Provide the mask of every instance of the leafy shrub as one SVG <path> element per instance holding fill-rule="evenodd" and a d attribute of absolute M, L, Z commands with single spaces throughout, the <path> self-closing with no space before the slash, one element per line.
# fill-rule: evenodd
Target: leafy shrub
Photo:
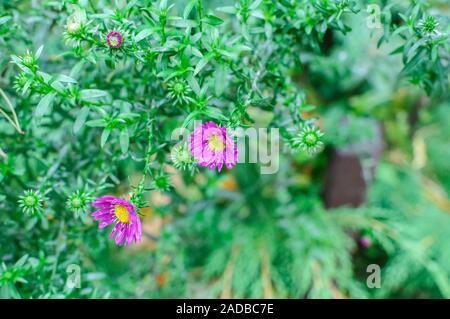
<path fill-rule="evenodd" d="M 366 1 L 338 0 L 230 1 L 229 5 L 197 0 L 176 2 L 158 1 L 35 1 L 0 1 L 0 183 L 0 228 L 2 235 L 0 242 L 0 296 L 9 298 L 102 297 L 359 297 L 450 297 L 448 242 L 448 179 L 445 155 L 440 155 L 448 135 L 448 99 L 448 74 L 449 64 L 448 13 L 436 1 L 379 1 L 380 15 L 368 10 Z M 177 127 L 194 131 L 195 121 L 211 121 L 227 129 L 254 127 L 279 128 L 282 147 L 277 174 L 261 175 L 257 164 L 240 164 L 219 173 L 197 166 L 188 147 L 171 137 Z M 325 210 L 321 200 L 322 180 L 330 150 L 373 138 L 372 122 L 383 121 L 387 149 L 364 207 Z M 129 200 L 139 209 L 144 232 L 141 244 L 125 249 L 114 246 L 89 216 L 93 199 L 110 193 Z M 381 290 L 372 291 L 365 286 L 365 268 L 369 262 L 383 265 L 383 284 Z M 429 140 L 430 162 L 419 161 L 424 149 L 411 143 L 410 136 Z M 82 273 L 80 290 L 68 285 L 68 279 L 79 266 Z M 374 244 L 365 251 L 358 242 L 359 235 L 369 236 Z M 428 127 L 437 127 L 439 133 L 421 136 Z M 437 192 L 423 190 L 424 181 L 436 186 Z M 419 114 L 416 123 L 407 119 L 415 112 Z M 368 22 L 379 18 L 380 29 Z M 444 194 L 434 176 L 444 185 Z"/>

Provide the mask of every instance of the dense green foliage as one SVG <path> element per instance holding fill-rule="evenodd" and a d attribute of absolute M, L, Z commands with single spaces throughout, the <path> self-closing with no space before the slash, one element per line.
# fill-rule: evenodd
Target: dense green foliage
<path fill-rule="evenodd" d="M 150 298 L 185 297 L 387 298 L 392 297 L 450 298 L 450 193 L 449 10 L 447 1 L 258 0 L 224 1 L 107 1 L 103 0 L 57 1 L 0 0 L 0 295 L 4 298 L 77 298 L 129 297 Z M 228 127 L 264 127 L 281 129 L 279 172 L 261 175 L 259 164 L 238 164 L 232 169 L 218 172 L 195 166 L 188 150 L 170 137 L 178 126 L 192 130 L 195 120 L 212 121 Z M 367 202 L 357 208 L 343 207 L 327 210 L 323 202 L 324 177 L 334 149 L 354 151 L 355 145 L 369 145 L 377 137 L 376 123 L 382 123 L 385 148 L 372 180 L 365 164 L 374 159 L 359 153 L 368 185 Z M 144 233 L 143 243 L 130 247 L 117 247 L 89 216 L 93 198 L 108 194 L 131 199 L 141 210 Z M 381 289 L 369 289 L 366 285 L 368 263 L 382 266 Z M 71 264 L 81 267 L 81 288 L 67 286 Z M 107 34 L 114 30 L 124 37 L 117 49 L 107 44 Z M 373 244 L 365 249 L 358 240 L 365 235 Z M 317 133 L 318 141 L 305 139 L 309 129 Z"/>

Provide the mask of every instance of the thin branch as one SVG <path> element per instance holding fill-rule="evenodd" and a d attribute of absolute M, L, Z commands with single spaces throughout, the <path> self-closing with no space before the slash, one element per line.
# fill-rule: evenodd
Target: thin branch
<path fill-rule="evenodd" d="M 15 122 L 14 123 L 13 119 L 10 118 L 6 112 L 5 113 L 1 107 L 0 110 L 0 114 L 3 114 L 4 116 L 17 131 L 18 129 Z"/>
<path fill-rule="evenodd" d="M 0 93 L 6 102 L 13 116 L 14 122 L 16 124 L 13 124 L 13 122 L 7 114 L 2 110 L 1 110 L 3 115 L 10 121 L 18 132 L 20 134 L 24 134 L 24 133 L 21 129 L 19 121 L 16 113 L 14 107 L 4 91 L 0 88 Z"/>
<path fill-rule="evenodd" d="M 18 122 L 18 119 L 13 106 L 11 102 L 4 91 L 0 88 L 0 94 L 2 95 L 10 109 L 13 115 L 15 121 Z"/>

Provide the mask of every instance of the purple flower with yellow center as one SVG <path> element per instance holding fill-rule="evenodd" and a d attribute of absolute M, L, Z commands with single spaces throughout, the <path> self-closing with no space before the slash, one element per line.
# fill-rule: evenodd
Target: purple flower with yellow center
<path fill-rule="evenodd" d="M 123 199 L 112 196 L 103 196 L 95 200 L 92 205 L 101 209 L 99 209 L 90 215 L 95 219 L 100 221 L 99 226 L 100 229 L 104 228 L 114 223 L 115 225 L 109 237 L 111 239 L 115 236 L 116 244 L 120 246 L 124 240 L 127 246 L 133 243 L 139 242 L 141 240 L 142 232 L 142 227 L 140 219 L 137 213 L 135 212 L 136 208 L 133 204 Z"/>
<path fill-rule="evenodd" d="M 217 126 L 214 122 L 210 121 L 203 125 L 195 128 L 191 136 L 191 140 L 190 147 L 192 155 L 200 166 L 208 166 L 212 170 L 216 168 L 220 172 L 224 164 L 229 170 L 237 163 L 238 149 L 232 138 L 227 133 L 227 128 Z"/>
<path fill-rule="evenodd" d="M 107 35 L 106 39 L 107 45 L 111 48 L 115 49 L 120 47 L 122 45 L 123 39 L 122 35 L 119 32 L 115 31 L 110 31 Z"/>

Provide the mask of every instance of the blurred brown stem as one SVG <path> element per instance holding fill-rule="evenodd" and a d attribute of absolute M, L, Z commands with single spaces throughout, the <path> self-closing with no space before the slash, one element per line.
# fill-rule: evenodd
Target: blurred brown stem
<path fill-rule="evenodd" d="M 222 299 L 228 299 L 232 298 L 232 284 L 233 270 L 236 259 L 238 257 L 239 251 L 239 246 L 235 245 L 234 244 L 231 250 L 231 257 L 226 267 L 223 277 L 223 288 L 221 296 Z"/>
<path fill-rule="evenodd" d="M 260 249 L 261 259 L 261 273 L 263 285 L 263 296 L 265 299 L 269 299 L 273 298 L 273 288 L 270 275 L 270 257 L 267 248 L 268 247 L 264 244 L 265 245 L 261 245 Z"/>

